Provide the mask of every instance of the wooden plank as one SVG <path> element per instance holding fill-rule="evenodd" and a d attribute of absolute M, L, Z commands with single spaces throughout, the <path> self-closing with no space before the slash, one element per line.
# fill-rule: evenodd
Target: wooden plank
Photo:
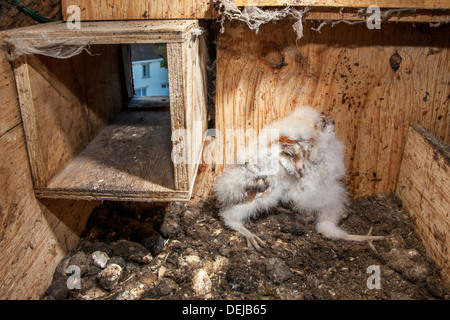
<path fill-rule="evenodd" d="M 437 22 L 447 23 L 450 19 L 450 12 L 447 10 L 421 9 L 398 9 L 400 10 L 383 8 L 381 11 L 380 19 L 382 24 L 388 22 L 430 22 L 439 23 Z M 339 8 L 335 7 L 313 7 L 303 14 L 303 20 L 316 20 L 339 21 L 353 22 L 358 21 L 365 21 L 373 14 L 371 13 L 367 14 L 366 10 L 360 12 L 360 8 L 353 8 L 343 7 Z"/>
<path fill-rule="evenodd" d="M 374 32 L 361 25 L 327 25 L 318 33 L 311 30 L 311 26 L 318 26 L 317 22 L 304 22 L 304 37 L 297 40 L 290 21 L 262 26 L 257 35 L 244 24 L 231 22 L 225 25 L 226 33 L 218 35 L 216 97 L 216 126 L 224 140 L 222 151 L 225 163 L 233 163 L 235 153 L 226 154 L 226 130 L 258 131 L 267 124 L 286 115 L 297 105 L 311 105 L 335 120 L 337 135 L 346 147 L 346 163 L 348 170 L 349 189 L 354 197 L 375 194 L 381 192 L 394 193 L 408 126 L 412 122 L 419 122 L 445 142 L 450 142 L 449 106 L 450 58 L 448 31 L 450 27 L 445 25 L 435 28 L 424 26 L 419 30 L 408 24 L 384 24 L 382 29 Z M 264 53 L 269 52 L 285 60 L 283 66 L 271 66 Z M 396 52 L 402 59 L 399 69 L 394 71 L 389 60 Z"/>
<path fill-rule="evenodd" d="M 45 188 L 35 190 L 36 197 L 44 199 L 45 198 L 53 199 L 80 200 L 85 200 L 89 201 L 96 200 L 130 201 L 143 202 L 162 202 L 183 201 L 187 201 L 190 199 L 191 195 L 190 191 L 175 190 L 161 191 L 163 190 L 155 191 L 141 191 L 143 192 L 125 191 L 118 192 L 114 191 L 100 191 L 100 192 L 89 190 L 66 190 L 62 188 L 58 189 L 53 189 Z"/>
<path fill-rule="evenodd" d="M 206 47 L 203 36 L 198 37 L 194 37 L 189 41 L 185 47 L 183 59 L 186 67 L 184 70 L 187 81 L 184 82 L 185 102 L 185 124 L 188 135 L 187 148 L 187 171 L 189 186 L 191 190 L 194 182 L 203 148 L 203 136 L 207 128 L 207 117 L 206 112 L 207 90 L 206 67 Z"/>
<path fill-rule="evenodd" d="M 109 44 L 132 43 L 157 43 L 180 42 L 184 41 L 185 37 L 190 34 L 190 30 L 198 26 L 197 20 L 149 20 L 144 21 L 101 21 L 83 22 L 81 29 L 68 29 L 66 23 L 60 22 L 49 23 L 8 31 L 8 37 L 21 40 L 26 43 L 37 44 L 47 44 L 49 39 L 53 41 L 62 41 L 68 43 L 75 41 L 86 44 Z"/>
<path fill-rule="evenodd" d="M 373 14 L 371 10 L 368 14 L 365 9 L 372 5 L 380 7 L 381 19 L 382 23 L 388 22 L 432 22 L 436 23 L 440 22 L 447 23 L 450 19 L 449 5 L 448 1 L 442 1 L 436 5 L 434 1 L 419 1 L 415 2 L 407 1 L 394 2 L 390 1 L 345 1 L 322 0 L 314 1 L 278 1 L 252 0 L 248 1 L 244 0 L 238 0 L 235 4 L 244 6 L 257 5 L 270 7 L 280 5 L 288 5 L 289 2 L 291 7 L 301 6 L 305 6 L 309 9 L 303 14 L 303 20 L 316 20 L 339 21 L 364 21 Z M 443 3 L 445 7 L 438 7 Z"/>
<path fill-rule="evenodd" d="M 0 114 L 2 114 L 2 118 L 0 120 L 0 136 L 16 126 L 21 123 L 20 111 L 16 109 L 17 107 L 17 93 L 14 81 L 14 78 L 6 78 L 6 77 L 0 80 L 0 96 L 5 97 L 4 103 L 0 105 Z"/>
<path fill-rule="evenodd" d="M 415 228 L 428 253 L 435 261 L 441 270 L 442 277 L 450 284 L 450 237 L 448 232 L 450 228 L 450 146 L 438 139 L 422 126 L 418 125 L 412 125 L 409 130 L 399 176 L 396 192 L 415 224 Z"/>
<path fill-rule="evenodd" d="M 214 18 L 214 2 L 211 0 L 206 1 L 202 0 L 183 1 L 163 0 L 143 0 L 139 1 L 123 0 L 98 0 L 94 1 L 88 0 L 61 0 L 63 17 L 65 21 L 70 17 L 71 13 L 67 13 L 67 8 L 71 5 L 76 5 L 80 8 L 81 14 L 81 20 L 85 21 L 100 20 L 120 20 L 143 19 L 190 19 L 194 18 L 199 19 L 209 19 Z"/>
<path fill-rule="evenodd" d="M 184 43 L 167 45 L 169 71 L 170 101 L 174 163 L 175 181 L 177 190 L 188 190 L 191 194 L 202 152 L 203 144 L 203 135 L 206 130 L 206 102 L 207 96 L 206 73 L 206 49 L 203 36 L 188 38 Z"/>
<path fill-rule="evenodd" d="M 0 136 L 2 135 L 16 126 L 21 123 L 21 119 L 20 110 L 17 102 L 18 100 L 17 93 L 14 76 L 13 76 L 12 66 L 3 51 L 1 51 L 0 58 L 0 95 L 2 102 L 0 105 L 0 113 L 2 116 L 0 119 Z M 0 33 L 0 41 L 2 41 L 3 34 Z"/>
<path fill-rule="evenodd" d="M 22 57 L 14 61 L 14 71 L 22 119 L 26 138 L 28 154 L 30 159 L 31 169 L 32 174 L 35 187 L 40 187 L 46 185 L 47 181 L 47 170 L 43 165 L 41 156 L 38 136 L 37 131 L 38 130 L 37 125 L 32 93 L 31 86 L 31 81 L 29 77 L 29 69 L 26 57 Z"/>
<path fill-rule="evenodd" d="M 122 46 L 121 44 L 122 56 L 124 77 L 125 79 L 124 80 L 126 88 L 126 96 L 128 99 L 127 103 L 134 96 L 133 75 L 132 69 L 131 54 L 131 45 L 129 44 L 123 44 Z"/>
<path fill-rule="evenodd" d="M 80 235 L 93 208 L 99 205 L 99 201 L 60 201 L 48 200 L 41 202 L 35 199 L 22 125 L 18 125 L 0 137 L 0 173 L 1 177 L 0 194 L 0 299 L 39 299 L 51 283 L 55 267 L 66 254 L 77 245 Z"/>
<path fill-rule="evenodd" d="M 189 186 L 188 185 L 187 162 L 188 157 L 187 152 L 183 138 L 186 133 L 185 110 L 185 101 L 186 95 L 185 88 L 186 76 L 184 71 L 185 69 L 185 61 L 183 58 L 183 43 L 168 43 L 167 48 L 168 62 L 169 68 L 168 73 L 170 101 L 170 110 L 171 128 L 173 144 L 173 161 L 175 181 L 175 188 L 178 190 L 188 190 Z"/>
<path fill-rule="evenodd" d="M 36 188 L 43 188 L 54 177 L 86 146 L 121 109 L 125 99 L 121 78 L 120 48 L 116 46 L 92 46 L 92 55 L 85 53 L 67 59 L 56 59 L 38 55 L 27 56 L 26 63 L 19 65 L 16 69 L 16 79 L 18 79 L 19 97 L 21 98 L 22 114 Z"/>
<path fill-rule="evenodd" d="M 0 271 L 0 299 L 39 299 L 52 281 L 54 269 L 61 259 L 72 249 L 77 245 L 81 233 L 92 209 L 99 205 L 99 201 L 57 201 L 53 200 L 37 201 L 34 195 L 33 185 L 25 142 L 24 129 L 22 125 L 18 100 L 14 82 L 14 76 L 10 63 L 6 58 L 4 50 L 0 50 L 0 68 L 2 76 L 7 81 L 5 90 L 0 95 L 0 106 L 8 105 L 2 111 L 1 128 L 8 128 L 0 134 Z"/>
<path fill-rule="evenodd" d="M 235 4 L 238 6 L 284 6 L 288 5 L 293 6 L 303 6 L 326 7 L 368 7 L 372 5 L 375 5 L 381 8 L 412 8 L 435 9 L 437 8 L 450 9 L 450 3 L 446 0 L 399 0 L 395 1 L 387 0 L 317 0 L 235 0 Z"/>
<path fill-rule="evenodd" d="M 51 197 L 81 199 L 131 199 L 147 201 L 156 200 L 189 199 L 202 147 L 202 135 L 206 127 L 206 80 L 204 58 L 199 56 L 199 38 L 190 36 L 192 29 L 198 25 L 198 21 L 188 20 L 179 21 L 165 20 L 157 21 L 93 22 L 83 26 L 83 32 L 74 32 L 61 23 L 48 24 L 12 32 L 8 35 L 36 45 L 62 40 L 66 34 L 68 40 L 84 40 L 91 45 L 88 53 L 83 53 L 64 60 L 37 55 L 28 56 L 23 64 L 26 68 L 21 79 L 25 79 L 20 87 L 24 93 L 24 115 L 29 114 L 26 124 L 29 135 L 31 161 L 36 170 L 36 193 L 42 197 Z M 170 116 L 169 145 L 156 141 L 154 145 L 144 145 L 148 148 L 167 148 L 169 156 L 174 148 L 174 154 L 181 157 L 181 161 L 173 161 L 173 168 L 165 178 L 171 176 L 170 182 L 158 180 L 160 171 L 150 172 L 155 175 L 156 182 L 144 174 L 144 181 L 148 182 L 148 186 L 133 185 L 131 175 L 122 188 L 113 181 L 109 189 L 99 190 L 89 178 L 94 177 L 104 180 L 98 176 L 103 168 L 108 176 L 108 164 L 99 167 L 77 156 L 86 146 L 110 121 L 130 97 L 130 81 L 121 77 L 128 72 L 123 72 L 124 65 L 128 66 L 128 53 L 121 45 L 137 41 L 166 43 L 169 68 Z M 171 146 L 170 133 L 181 133 L 197 140 L 187 139 L 180 145 L 176 140 Z M 71 175 L 79 165 L 86 168 L 86 175 Z M 133 99 L 130 107 L 142 106 L 142 100 Z M 159 164 L 163 157 L 148 167 L 158 168 Z M 127 175 L 126 162 L 120 167 Z M 163 162 L 172 165 L 170 157 Z M 193 125 L 197 120 L 201 122 L 199 127 Z M 91 39 L 94 34 L 100 38 Z M 100 144 L 93 151 L 100 150 Z M 119 177 L 120 169 L 115 172 Z M 164 133 L 160 139 L 166 139 Z M 143 182 L 137 179 L 136 184 Z M 97 175 L 91 173 L 96 170 Z"/>
<path fill-rule="evenodd" d="M 81 21 L 110 20 L 170 19 L 184 19 L 188 18 L 205 19 L 213 19 L 218 17 L 218 13 L 214 8 L 214 0 L 203 1 L 197 0 L 189 1 L 147 0 L 136 2 L 128 0 L 100 0 L 96 1 L 86 0 L 62 0 L 62 7 L 63 17 L 66 22 L 72 13 L 67 13 L 67 7 L 74 4 L 81 8 Z M 351 20 L 355 19 L 355 12 L 350 15 L 340 12 L 340 8 L 366 8 L 371 5 L 376 5 L 382 8 L 389 8 L 412 9 L 410 13 L 405 12 L 402 18 L 392 17 L 392 21 L 446 21 L 448 14 L 443 15 L 435 9 L 441 8 L 446 9 L 450 8 L 449 2 L 445 0 L 434 0 L 396 1 L 380 0 L 376 1 L 364 0 L 355 1 L 347 0 L 303 0 L 236 0 L 235 5 L 243 6 L 306 6 L 312 9 L 305 15 L 305 19 L 346 19 Z"/>
<path fill-rule="evenodd" d="M 134 200 L 149 201 L 175 199 L 188 200 L 188 191 L 177 193 L 175 188 L 173 167 L 171 159 L 171 134 L 170 113 L 162 111 L 151 111 L 147 112 L 135 111 L 127 111 L 120 114 L 45 188 L 37 191 L 38 195 L 49 197 L 56 197 L 78 199 L 89 199 Z"/>
<path fill-rule="evenodd" d="M 217 165 L 214 163 L 208 163 L 203 159 L 199 164 L 197 173 L 195 177 L 195 181 L 191 197 L 187 205 L 194 206 L 198 204 L 206 199 L 210 199 L 212 196 L 212 187 L 216 179 L 221 171 L 216 169 Z M 205 144 L 203 149 L 204 153 L 203 157 L 208 158 L 207 154 L 209 151 L 208 146 L 214 147 L 214 139 L 210 139 L 209 141 L 205 141 Z"/>

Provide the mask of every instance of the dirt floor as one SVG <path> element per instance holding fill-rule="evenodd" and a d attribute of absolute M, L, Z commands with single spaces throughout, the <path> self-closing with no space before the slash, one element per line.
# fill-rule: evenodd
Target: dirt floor
<path fill-rule="evenodd" d="M 353 200 L 341 226 L 352 234 L 367 234 L 372 227 L 372 234 L 388 236 L 385 240 L 376 241 L 371 244 L 328 240 L 314 232 L 313 221 L 303 221 L 300 215 L 291 212 L 287 209 L 279 209 L 251 221 L 247 226 L 268 244 L 262 253 L 247 247 L 245 240 L 237 233 L 226 228 L 218 216 L 218 211 L 213 200 L 205 200 L 193 208 L 181 203 L 173 203 L 170 207 L 106 202 L 92 213 L 79 247 L 62 260 L 55 271 L 54 280 L 43 299 L 231 299 L 396 299 L 450 299 L 450 292 L 444 288 L 439 277 L 439 271 L 426 254 L 413 229 L 412 223 L 396 197 L 380 195 L 373 197 Z M 80 279 L 72 266 L 79 267 Z"/>

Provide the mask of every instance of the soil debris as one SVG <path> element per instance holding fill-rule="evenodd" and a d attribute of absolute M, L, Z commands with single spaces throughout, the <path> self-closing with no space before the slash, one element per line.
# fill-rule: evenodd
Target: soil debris
<path fill-rule="evenodd" d="M 204 200 L 194 207 L 181 203 L 142 206 L 123 203 L 105 202 L 93 211 L 78 247 L 61 260 L 54 273 L 54 280 L 42 299 L 68 299 L 72 300 L 205 299 L 229 300 L 246 299 L 281 300 L 296 299 L 366 299 L 370 300 L 387 299 L 450 299 L 450 293 L 439 278 L 439 270 L 428 256 L 416 235 L 411 220 L 396 196 L 377 195 L 373 197 L 353 199 L 349 205 L 348 216 L 340 225 L 351 234 L 366 234 L 372 227 L 372 234 L 387 236 L 386 240 L 373 242 L 371 246 L 367 243 L 328 240 L 315 232 L 313 221 L 304 221 L 301 216 L 285 208 L 278 208 L 249 222 L 248 227 L 268 244 L 262 253 L 247 247 L 245 239 L 235 232 L 226 228 L 218 216 L 214 200 Z M 67 283 L 75 274 L 67 271 L 74 265 L 80 268 L 79 288 L 69 289 Z M 378 275 L 371 270 L 380 270 Z M 379 286 L 370 285 L 378 282 Z"/>

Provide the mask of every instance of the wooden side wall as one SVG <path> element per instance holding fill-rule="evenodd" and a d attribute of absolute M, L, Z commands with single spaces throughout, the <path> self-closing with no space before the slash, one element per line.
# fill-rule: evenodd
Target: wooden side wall
<path fill-rule="evenodd" d="M 32 181 L 14 77 L 10 63 L 6 58 L 3 50 L 0 50 L 0 115 L 0 179 L 0 299 L 39 299 L 51 282 L 54 268 L 64 255 L 77 244 L 79 237 L 92 210 L 99 202 L 51 200 L 39 201 L 34 196 L 33 185 Z"/>
<path fill-rule="evenodd" d="M 198 166 L 198 161 L 201 161 L 201 155 L 203 148 L 203 135 L 207 128 L 207 116 L 206 112 L 207 96 L 206 61 L 207 57 L 206 48 L 203 36 L 194 36 L 184 44 L 188 47 L 184 51 L 184 59 L 186 67 L 186 81 L 184 82 L 185 98 L 185 113 L 186 129 L 190 136 L 187 144 L 188 160 L 187 172 L 189 184 L 189 189 L 191 189 L 194 183 Z"/>
<path fill-rule="evenodd" d="M 304 6 L 313 5 L 319 7 L 368 7 L 372 5 L 375 5 L 382 8 L 417 8 L 415 7 L 432 9 L 437 8 L 448 8 L 449 4 L 446 0 L 398 0 L 394 1 L 388 0 L 338 0 L 340 1 L 332 0 L 313 0 L 315 1 L 307 0 L 235 0 L 236 6 L 283 6 L 287 5 L 300 6 Z"/>
<path fill-rule="evenodd" d="M 105 127 L 121 109 L 125 102 L 125 92 L 122 78 L 123 70 L 120 46 L 108 45 L 91 46 L 89 54 L 85 52 L 81 54 L 68 59 L 58 59 L 35 55 L 26 56 L 16 73 L 21 84 L 19 98 L 21 102 L 24 119 L 28 124 L 26 132 L 30 157 L 34 159 L 32 168 L 35 179 L 35 188 L 45 188 L 49 182 Z"/>
<path fill-rule="evenodd" d="M 450 237 L 449 233 L 450 227 L 450 146 L 445 144 L 420 125 L 412 125 L 409 129 L 396 192 L 410 216 L 415 225 L 415 230 L 420 237 L 428 253 L 440 268 L 442 277 L 450 286 Z"/>
<path fill-rule="evenodd" d="M 226 129 L 256 130 L 285 115 L 298 105 L 311 105 L 335 120 L 338 138 L 345 144 L 349 187 L 354 196 L 364 196 L 381 192 L 394 193 L 409 123 L 419 122 L 444 142 L 450 142 L 450 116 L 449 112 L 450 76 L 449 25 L 433 28 L 423 25 L 415 26 L 405 23 L 383 24 L 381 30 L 369 30 L 364 24 L 327 26 L 316 32 L 310 28 L 318 25 L 313 22 L 304 22 L 304 37 L 297 40 L 292 28 L 292 21 L 263 25 L 257 34 L 245 25 L 233 22 L 225 24 L 225 32 L 218 35 L 216 98 L 216 125 L 226 142 Z M 224 154 L 225 162 L 232 161 L 233 154 Z"/>

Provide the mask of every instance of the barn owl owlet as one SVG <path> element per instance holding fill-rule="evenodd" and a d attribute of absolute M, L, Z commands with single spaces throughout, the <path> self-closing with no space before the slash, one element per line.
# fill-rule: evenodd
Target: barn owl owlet
<path fill-rule="evenodd" d="M 306 212 L 315 216 L 315 230 L 328 238 L 357 241 L 376 240 L 384 238 L 376 236 L 351 235 L 342 229 L 338 225 L 343 216 L 348 200 L 347 194 L 343 182 L 345 176 L 344 153 L 343 145 L 337 140 L 334 130 L 334 121 L 323 116 L 317 111 L 310 107 L 299 107 L 285 118 L 271 124 L 265 129 L 278 131 L 278 138 L 267 144 L 265 152 L 258 152 L 259 156 L 240 165 L 231 165 L 227 167 L 214 183 L 213 190 L 221 207 L 220 214 L 227 226 L 243 235 L 247 240 L 248 245 L 252 245 L 259 250 L 265 243 L 245 227 L 244 222 L 258 214 L 274 208 L 281 204 L 290 205 L 295 211 Z"/>

